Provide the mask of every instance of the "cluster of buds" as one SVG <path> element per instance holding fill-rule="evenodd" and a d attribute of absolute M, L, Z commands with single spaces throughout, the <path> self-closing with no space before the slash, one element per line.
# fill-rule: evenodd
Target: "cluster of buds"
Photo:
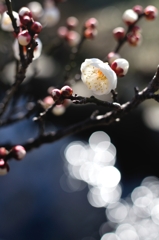
<path fill-rule="evenodd" d="M 41 31 L 42 30 L 42 26 L 40 22 L 34 20 L 33 17 L 32 13 L 29 8 L 25 7 L 22 7 L 19 11 L 20 27 L 20 31 L 17 37 L 18 42 L 22 47 L 23 45 L 23 50 L 24 56 L 27 52 L 27 48 L 30 47 L 31 47 L 33 38 L 34 39 L 37 39 L 38 35 Z M 38 52 L 37 51 L 41 46 L 41 44 L 39 44 L 34 51 Z M 40 51 L 38 56 L 36 53 L 36 58 L 39 57 L 41 52 Z"/>
<path fill-rule="evenodd" d="M 158 13 L 157 8 L 153 6 L 147 6 L 144 10 L 142 6 L 138 5 L 136 5 L 131 9 L 127 9 L 123 14 L 122 18 L 124 22 L 129 28 L 127 34 L 126 33 L 124 28 L 122 27 L 118 27 L 113 30 L 113 35 L 115 39 L 119 42 L 125 40 L 132 46 L 139 46 L 142 41 L 141 28 L 138 26 L 136 24 L 139 19 L 139 18 L 144 17 L 148 20 L 152 20 L 155 19 Z"/>
<path fill-rule="evenodd" d="M 19 31 L 14 34 L 15 38 L 15 40 L 13 44 L 13 49 L 15 58 L 19 60 L 20 59 L 19 48 L 19 43 L 22 47 L 23 51 L 23 55 L 26 56 L 27 54 L 27 49 L 32 47 L 33 38 L 36 42 L 38 46 L 34 48 L 34 60 L 40 56 L 42 48 L 42 45 L 40 40 L 37 35 L 41 32 L 42 28 L 42 26 L 40 22 L 34 20 L 33 15 L 30 9 L 26 7 L 22 7 L 19 11 L 18 13 L 13 11 L 13 15 L 16 20 L 17 27 L 19 28 Z M 16 29 L 13 29 L 12 22 L 7 12 L 4 12 L 2 16 L 1 24 L 1 28 L 6 31 L 10 31 L 12 32 Z"/>
<path fill-rule="evenodd" d="M 34 49 L 33 55 L 33 60 L 37 59 L 41 54 L 42 48 L 42 44 L 39 38 L 38 39 L 38 35 L 41 31 L 42 27 L 52 27 L 57 24 L 60 18 L 60 14 L 59 10 L 56 5 L 58 5 L 56 4 L 64 1 L 45 0 L 44 2 L 44 6 L 43 6 L 38 2 L 34 1 L 29 3 L 26 7 L 22 7 L 19 11 L 19 12 L 12 11 L 12 13 L 16 21 L 16 24 L 19 29 L 18 35 L 17 32 L 17 28 L 16 31 L 15 38 L 16 38 L 13 44 L 13 49 L 14 55 L 17 60 L 20 60 L 19 45 L 19 44 L 23 47 L 23 51 L 22 51 L 25 58 L 27 55 L 27 48 L 31 48 L 33 40 L 35 40 L 37 44 L 37 45 Z M 5 8 L 2 12 L 1 22 L 1 26 L 2 30 L 10 32 L 14 32 L 15 29 L 13 28 L 11 19 L 6 10 Z"/>
<path fill-rule="evenodd" d="M 64 86 L 61 90 L 53 87 L 49 87 L 48 92 L 49 95 L 45 97 L 42 101 L 40 101 L 41 106 L 46 110 L 54 104 L 55 104 L 53 108 L 52 109 L 52 113 L 57 116 L 59 116 L 65 113 L 66 109 L 70 103 L 69 97 L 70 98 L 72 96 L 73 90 L 68 86 Z"/>
<path fill-rule="evenodd" d="M 72 88 L 71 87 L 66 85 L 67 86 L 65 86 L 60 89 L 55 89 L 57 88 L 52 89 L 51 94 L 51 95 L 53 99 L 56 104 L 56 105 L 60 105 L 63 104 L 63 103 L 65 99 L 68 99 L 72 96 L 73 92 Z"/>
<path fill-rule="evenodd" d="M 32 13 L 29 8 L 25 7 L 22 7 L 19 11 L 19 16 L 21 24 L 20 29 L 21 30 L 17 37 L 18 40 L 20 45 L 25 46 L 26 46 L 30 43 L 32 38 L 36 35 L 36 37 L 41 32 L 42 28 L 42 26 L 40 22 L 36 21 L 34 21 L 32 14 Z"/>
<path fill-rule="evenodd" d="M 58 36 L 63 39 L 65 39 L 69 46 L 70 45 L 72 47 L 77 46 L 79 43 L 81 39 L 81 38 L 80 34 L 76 31 L 75 30 L 78 24 L 78 20 L 77 18 L 72 16 L 73 17 L 69 17 L 66 21 L 66 26 L 62 26 L 58 28 Z M 93 39 L 97 34 L 97 25 L 98 23 L 96 18 L 89 18 L 84 24 L 83 33 L 83 37 L 86 39 Z"/>
<path fill-rule="evenodd" d="M 21 160 L 25 157 L 26 153 L 26 151 L 24 147 L 20 145 L 18 145 L 14 146 L 9 152 L 6 148 L 2 147 L 0 149 L 0 175 L 6 175 L 9 171 L 9 165 L 7 161 L 7 157 L 10 156 L 10 157 L 15 159 L 16 160 Z"/>
<path fill-rule="evenodd" d="M 66 109 L 70 103 L 69 99 L 64 99 L 62 104 L 54 105 L 54 107 L 52 109 L 52 114 L 56 116 L 60 116 L 64 114 L 66 110 Z M 45 110 L 52 106 L 55 102 L 51 96 L 46 96 L 41 103 L 41 105 Z"/>
<path fill-rule="evenodd" d="M 91 18 L 87 20 L 84 25 L 84 33 L 83 33 L 85 38 L 88 39 L 93 39 L 97 34 L 97 28 L 98 22 L 96 18 Z"/>
<path fill-rule="evenodd" d="M 70 47 L 73 47 L 78 45 L 81 39 L 81 37 L 79 33 L 75 30 L 78 24 L 78 19 L 76 18 L 77 17 L 71 16 L 67 18 L 66 22 L 66 26 L 63 26 L 59 27 L 57 32 L 59 37 L 62 39 L 63 39 L 67 42 Z"/>

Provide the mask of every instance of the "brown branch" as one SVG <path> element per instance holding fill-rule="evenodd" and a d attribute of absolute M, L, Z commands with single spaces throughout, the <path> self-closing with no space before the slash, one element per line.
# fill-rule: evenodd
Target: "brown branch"
<path fill-rule="evenodd" d="M 95 104 L 99 106 L 103 106 L 108 108 L 112 110 L 119 110 L 121 107 L 119 103 L 114 102 L 112 103 L 107 101 L 103 101 L 98 99 L 93 96 L 89 97 L 85 97 L 74 95 L 76 96 L 72 96 L 68 99 L 73 100 L 71 101 L 75 104 L 86 104 L 91 103 Z"/>

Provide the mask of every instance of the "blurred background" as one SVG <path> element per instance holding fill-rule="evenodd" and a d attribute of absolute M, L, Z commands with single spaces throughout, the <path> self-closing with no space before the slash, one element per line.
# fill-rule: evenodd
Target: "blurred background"
<path fill-rule="evenodd" d="M 51 144 L 44 145 L 29 152 L 23 161 L 19 162 L 13 160 L 9 161 L 10 169 L 9 174 L 0 178 L 0 239 L 5 240 L 117 240 L 159 239 L 158 227 L 159 221 L 159 166 L 158 162 L 159 156 L 158 148 L 159 138 L 159 111 L 158 104 L 153 101 L 148 100 L 120 121 L 108 127 L 95 128 L 70 136 Z M 15 98 L 10 107 L 17 106 L 22 110 L 24 105 L 28 102 L 35 102 L 48 96 L 48 88 L 52 86 L 63 87 L 64 71 L 69 59 L 70 47 L 67 43 L 60 43 L 57 34 L 58 27 L 66 25 L 66 19 L 71 16 L 78 17 L 79 23 L 76 30 L 80 35 L 84 23 L 90 16 L 98 19 L 98 34 L 95 39 L 85 41 L 80 49 L 74 70 L 75 73 L 79 73 L 81 63 L 87 58 L 96 58 L 103 59 L 117 46 L 112 34 L 112 30 L 119 26 L 125 27 L 122 18 L 123 12 L 137 4 L 145 7 L 150 4 L 159 8 L 158 1 L 147 1 L 137 0 L 133 1 L 83 0 L 69 0 L 58 5 L 60 20 L 53 26 L 44 28 L 39 36 L 43 45 L 41 57 L 34 61 L 28 70 L 26 79 L 17 93 Z M 138 86 L 141 91 L 152 78 L 159 62 L 159 38 L 158 19 L 152 21 L 140 20 L 139 25 L 142 29 L 143 43 L 137 47 L 131 47 L 126 43 L 119 53 L 130 62 L 130 70 L 124 78 L 119 79 L 117 89 L 120 104 L 129 101 L 134 95 L 134 87 Z M 5 92 L 14 81 L 15 69 L 15 63 L 12 45 L 14 39 L 13 35 L 0 29 L 0 97 L 3 98 Z M 28 119 L 9 125 L 0 128 L 0 144 L 22 144 L 28 139 L 38 136 L 39 130 L 38 124 L 32 121 L 32 116 Z M 77 106 L 70 104 L 62 115 L 53 114 L 47 118 L 45 126 L 47 132 L 68 126 L 89 117 L 97 107 L 93 105 Z M 77 75 L 77 81 L 72 80 L 74 92 L 85 97 L 91 95 L 80 82 Z M 12 0 L 13 8 L 16 12 L 23 6 L 27 6 L 28 1 L 20 1 Z M 99 107 L 99 112 L 104 113 L 105 109 Z"/>

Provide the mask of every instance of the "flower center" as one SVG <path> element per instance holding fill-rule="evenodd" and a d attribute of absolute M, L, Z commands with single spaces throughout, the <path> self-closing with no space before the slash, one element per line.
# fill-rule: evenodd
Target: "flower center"
<path fill-rule="evenodd" d="M 97 73 L 98 77 L 97 79 L 99 80 L 103 80 L 107 79 L 105 75 L 98 69 Z"/>

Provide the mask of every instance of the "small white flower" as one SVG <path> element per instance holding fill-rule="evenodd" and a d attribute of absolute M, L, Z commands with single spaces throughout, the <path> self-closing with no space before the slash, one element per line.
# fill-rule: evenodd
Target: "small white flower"
<path fill-rule="evenodd" d="M 92 59 L 86 59 L 84 63 L 82 63 L 81 68 L 81 77 L 82 81 L 86 84 L 89 89 L 91 90 L 97 95 L 109 94 L 111 90 L 116 88 L 117 82 L 117 78 L 116 73 L 112 70 L 108 64 L 98 59 L 94 58 Z"/>
<path fill-rule="evenodd" d="M 1 27 L 3 30 L 11 32 L 14 31 L 12 24 L 12 22 L 8 14 L 6 13 L 8 12 L 4 12 L 2 15 L 1 23 Z M 21 25 L 20 24 L 19 15 L 17 12 L 14 11 L 12 12 L 14 17 L 16 20 L 17 26 Z"/>

